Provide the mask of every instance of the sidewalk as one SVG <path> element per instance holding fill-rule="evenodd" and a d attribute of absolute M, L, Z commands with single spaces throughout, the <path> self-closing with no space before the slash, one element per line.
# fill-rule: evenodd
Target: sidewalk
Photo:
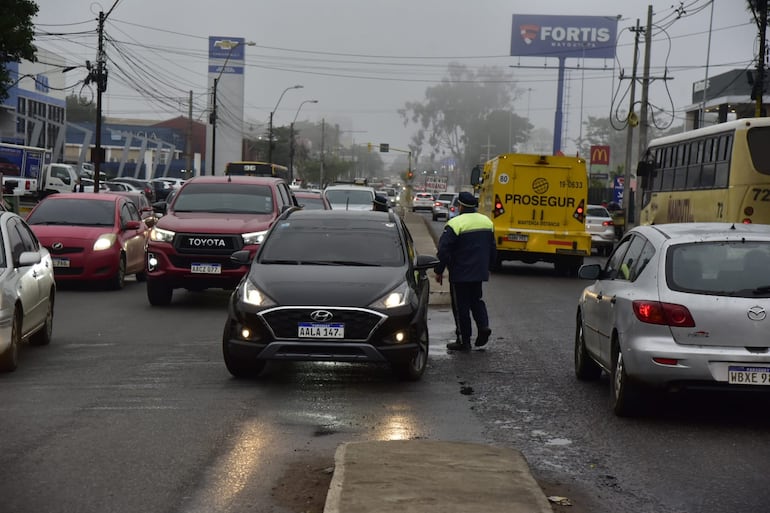
<path fill-rule="evenodd" d="M 456 441 L 408 440 L 351 442 L 338 446 L 335 456 L 335 467 L 323 513 L 552 513 L 552 507 L 532 475 L 525 457 L 517 450 L 493 445 Z M 400 213 L 412 235 L 418 254 L 436 255 L 436 244 L 428 227 L 429 218 L 406 211 Z M 449 294 L 447 280 L 440 287 L 434 280 L 431 272 L 430 305 L 449 305 Z"/>

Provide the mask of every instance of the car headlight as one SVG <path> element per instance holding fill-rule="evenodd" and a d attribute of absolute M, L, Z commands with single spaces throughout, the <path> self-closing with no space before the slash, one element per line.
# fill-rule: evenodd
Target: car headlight
<path fill-rule="evenodd" d="M 242 234 L 243 241 L 245 245 L 261 244 L 263 241 L 267 232 L 268 231 L 261 231 L 257 232 Z"/>
<path fill-rule="evenodd" d="M 409 302 L 411 294 L 411 289 L 406 282 L 405 282 L 400 285 L 371 304 L 369 307 L 383 309 L 388 309 L 403 306 Z"/>
<path fill-rule="evenodd" d="M 157 227 L 153 227 L 150 232 L 150 240 L 158 242 L 172 242 L 175 235 L 175 232 L 158 228 Z"/>
<path fill-rule="evenodd" d="M 113 245 L 117 239 L 116 234 L 103 234 L 99 236 L 93 245 L 93 251 L 99 251 L 108 249 L 113 246 Z"/>
<path fill-rule="evenodd" d="M 241 288 L 241 296 L 244 302 L 250 305 L 261 307 L 271 306 L 277 304 L 266 295 L 249 280 L 248 279 L 243 281 Z"/>

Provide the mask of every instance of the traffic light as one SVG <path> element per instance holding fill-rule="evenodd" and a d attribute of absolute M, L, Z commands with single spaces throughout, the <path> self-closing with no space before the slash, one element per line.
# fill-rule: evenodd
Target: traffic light
<path fill-rule="evenodd" d="M 407 173 L 407 178 L 408 180 L 412 180 L 414 176 L 414 174 L 410 169 Z"/>
<path fill-rule="evenodd" d="M 493 212 L 493 216 L 496 218 L 505 213 L 505 208 L 504 210 L 503 204 L 499 196 L 496 193 L 495 198 L 495 202 Z"/>
<path fill-rule="evenodd" d="M 573 214 L 573 218 L 582 223 L 584 222 L 585 214 L 585 200 L 581 200 L 578 206 L 575 210 Z"/>
<path fill-rule="evenodd" d="M 379 147 L 379 151 L 384 153 L 389 152 L 389 144 L 387 143 L 380 143 Z"/>
<path fill-rule="evenodd" d="M 372 152 L 373 146 L 371 142 L 369 142 L 368 144 L 367 142 L 368 152 Z"/>

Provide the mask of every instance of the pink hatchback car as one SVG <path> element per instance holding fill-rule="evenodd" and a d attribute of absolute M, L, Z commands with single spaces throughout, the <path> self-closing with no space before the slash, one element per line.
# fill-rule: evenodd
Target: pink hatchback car
<path fill-rule="evenodd" d="M 63 193 L 51 195 L 40 201 L 28 215 L 26 221 L 41 243 L 51 253 L 56 281 L 100 281 L 115 289 L 123 288 L 126 275 L 135 274 L 138 282 L 146 279 L 144 254 L 148 238 L 148 228 L 135 205 L 127 197 L 106 193 Z"/>

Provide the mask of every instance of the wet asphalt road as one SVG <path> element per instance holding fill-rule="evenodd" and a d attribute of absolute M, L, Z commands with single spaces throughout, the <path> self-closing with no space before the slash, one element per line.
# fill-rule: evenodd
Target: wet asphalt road
<path fill-rule="evenodd" d="M 420 383 L 400 383 L 383 367 L 307 363 L 272 365 L 260 381 L 232 380 L 222 363 L 220 345 L 227 293 L 176 293 L 172 307 L 155 309 L 147 304 L 144 285 L 131 281 L 123 291 L 62 289 L 57 300 L 54 340 L 48 348 L 23 347 L 19 370 L 0 377 L 0 512 L 257 512 L 294 513 L 271 498 L 287 467 L 303 461 L 332 460 L 335 448 L 344 441 L 413 438 L 491 442 L 522 450 L 539 481 L 575 493 L 573 513 L 643 513 L 765 511 L 770 495 L 765 483 L 770 466 L 770 454 L 765 439 L 770 422 L 766 397 L 733 397 L 691 394 L 665 398 L 650 417 L 617 420 L 609 411 L 607 379 L 591 384 L 577 383 L 572 372 L 572 343 L 576 297 L 584 284 L 578 280 L 554 276 L 550 265 L 507 265 L 484 289 L 494 331 L 487 351 L 450 355 L 442 346 L 454 336 L 449 308 L 436 306 L 430 311 L 431 349 L 429 368 Z"/>

